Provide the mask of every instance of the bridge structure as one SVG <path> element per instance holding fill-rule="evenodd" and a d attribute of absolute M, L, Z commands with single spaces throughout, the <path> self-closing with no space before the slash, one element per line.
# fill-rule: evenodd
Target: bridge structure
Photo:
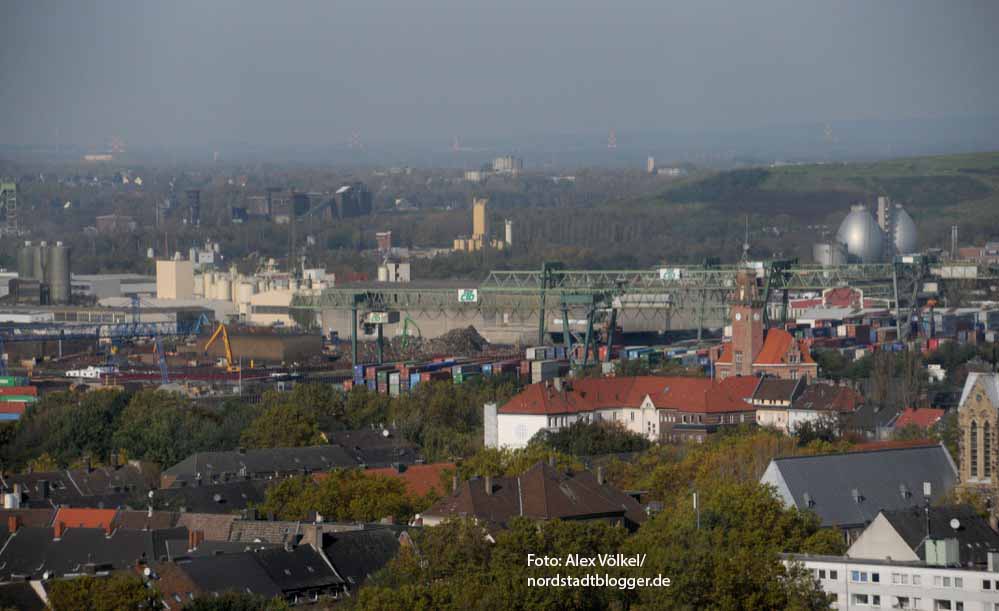
<path fill-rule="evenodd" d="M 558 312 L 568 325 L 568 309 L 585 311 L 587 320 L 587 349 L 594 322 L 602 317 L 609 319 L 612 332 L 617 314 L 622 311 L 637 311 L 657 315 L 682 312 L 696 320 L 699 339 L 706 316 L 727 317 L 729 295 L 733 289 L 737 272 L 748 266 L 677 266 L 643 270 L 570 270 L 556 263 L 545 263 L 540 270 L 513 270 L 491 271 L 482 282 L 414 283 L 358 283 L 329 288 L 318 294 L 295 296 L 291 305 L 292 309 L 318 311 L 326 309 L 350 311 L 352 351 L 356 363 L 358 313 L 383 311 L 401 311 L 413 313 L 455 313 L 475 311 L 492 314 L 515 311 L 527 315 L 538 315 L 538 344 L 544 344 L 547 317 Z M 911 307 L 928 266 L 921 258 L 889 263 L 849 265 L 826 267 L 799 264 L 792 260 L 771 261 L 753 266 L 762 282 L 768 303 L 782 303 L 780 318 L 786 317 L 787 294 L 847 286 L 863 289 L 866 297 L 883 299 L 897 307 Z"/>

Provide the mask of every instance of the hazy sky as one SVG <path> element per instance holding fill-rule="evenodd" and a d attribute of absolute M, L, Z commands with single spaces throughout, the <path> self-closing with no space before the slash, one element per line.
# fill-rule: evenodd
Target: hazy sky
<path fill-rule="evenodd" d="M 818 121 L 995 114 L 999 104 L 999 3 L 994 0 L 649 0 L 353 0 L 349 1 L 251 0 L 90 1 L 0 0 L 0 144 L 99 144 L 116 134 L 135 147 L 199 147 L 238 142 L 259 146 L 315 146 L 345 142 L 354 131 L 367 141 L 410 140 L 449 142 L 454 134 L 465 138 L 639 130 L 726 129 Z"/>

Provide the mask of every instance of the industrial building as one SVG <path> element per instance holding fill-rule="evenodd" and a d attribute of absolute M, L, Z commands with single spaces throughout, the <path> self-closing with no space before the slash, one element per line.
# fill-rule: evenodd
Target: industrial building
<path fill-rule="evenodd" d="M 880 196 L 877 202 L 877 216 L 872 215 L 864 204 L 855 204 L 839 226 L 834 242 L 816 244 L 813 249 L 813 256 L 816 262 L 825 266 L 841 265 L 848 262 L 865 263 L 874 263 L 891 260 L 895 256 L 916 253 L 918 235 L 914 221 L 902 205 L 891 201 L 888 196 Z"/>
<path fill-rule="evenodd" d="M 512 246 L 512 221 L 506 219 L 504 227 L 505 231 L 504 239 L 490 239 L 490 228 L 487 208 L 489 199 L 485 198 L 473 198 L 473 230 L 471 236 L 460 236 L 454 240 L 453 250 L 461 252 L 477 252 L 489 247 L 495 250 L 504 250 Z"/>
<path fill-rule="evenodd" d="M 156 266 L 157 299 L 191 299 L 194 295 L 194 274 L 193 265 L 190 260 L 176 259 L 172 260 L 157 260 Z"/>
<path fill-rule="evenodd" d="M 34 244 L 28 240 L 18 252 L 17 259 L 18 278 L 10 283 L 10 291 L 16 303 L 25 303 L 37 305 L 69 303 L 72 292 L 70 259 L 71 255 L 70 248 L 61 242 L 50 245 L 45 242 Z"/>

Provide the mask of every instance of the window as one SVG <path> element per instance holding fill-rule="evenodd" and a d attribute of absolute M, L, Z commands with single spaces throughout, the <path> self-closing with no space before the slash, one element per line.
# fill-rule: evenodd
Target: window
<path fill-rule="evenodd" d="M 908 609 L 912 608 L 909 597 L 895 597 L 895 604 L 892 606 L 895 608 L 904 609 Z"/>
<path fill-rule="evenodd" d="M 865 606 L 870 604 L 870 599 L 869 595 L 865 594 L 854 594 L 852 602 L 853 605 L 865 605 Z"/>
<path fill-rule="evenodd" d="M 818 577 L 821 579 L 825 579 L 826 577 L 826 571 L 822 569 L 821 568 L 818 572 Z"/>
<path fill-rule="evenodd" d="M 879 573 L 872 573 L 871 576 L 871 581 L 874 583 L 879 583 L 880 581 L 879 577 Z"/>
<path fill-rule="evenodd" d="M 991 580 L 983 580 L 982 583 L 982 589 L 985 590 L 991 590 Z"/>
<path fill-rule="evenodd" d="M 973 420 L 970 425 L 970 430 L 968 443 L 970 450 L 970 473 L 971 477 L 976 478 L 978 477 L 978 434 L 977 423 Z"/>
<path fill-rule="evenodd" d="M 963 588 L 963 578 L 959 577 L 955 577 L 954 580 L 954 587 L 957 588 Z"/>
<path fill-rule="evenodd" d="M 630 414 L 631 418 L 631 421 L 634 422 L 635 420 L 635 413 L 633 410 Z"/>
<path fill-rule="evenodd" d="M 855 571 L 851 571 L 851 581 L 859 583 L 864 583 L 868 582 L 869 576 L 867 572 Z"/>
<path fill-rule="evenodd" d="M 950 600 L 945 600 L 935 599 L 933 609 L 936 611 L 952 611 L 952 606 Z"/>
<path fill-rule="evenodd" d="M 948 576 L 944 576 L 943 579 L 943 587 L 951 587 L 951 578 Z"/>
<path fill-rule="evenodd" d="M 838 579 L 838 571 L 834 570 L 830 570 L 829 575 L 829 579 L 834 580 Z"/>
<path fill-rule="evenodd" d="M 872 603 L 872 606 L 876 607 L 880 607 L 880 595 L 872 595 L 871 599 Z"/>
<path fill-rule="evenodd" d="M 921 585 L 921 576 L 917 574 L 916 574 L 912 576 L 912 584 L 915 585 Z"/>
<path fill-rule="evenodd" d="M 984 426 L 983 455 L 984 457 L 983 474 L 985 478 L 989 478 L 991 475 L 991 455 L 992 457 L 991 448 L 991 430 L 990 423 L 986 422 Z"/>

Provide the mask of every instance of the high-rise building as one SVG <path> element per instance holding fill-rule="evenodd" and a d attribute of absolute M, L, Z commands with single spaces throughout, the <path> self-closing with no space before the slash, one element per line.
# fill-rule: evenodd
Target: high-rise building
<path fill-rule="evenodd" d="M 647 173 L 651 174 L 655 173 L 656 168 L 655 163 L 655 158 L 651 156 L 647 157 L 647 162 L 646 169 Z"/>
<path fill-rule="evenodd" d="M 505 174 L 519 174 L 523 169 L 523 160 L 510 155 L 494 158 L 492 166 L 494 172 Z"/>
<path fill-rule="evenodd" d="M 364 184 L 359 181 L 339 187 L 334 194 L 333 201 L 334 205 L 328 208 L 327 220 L 332 220 L 333 216 L 340 219 L 370 214 L 372 210 L 372 194 Z"/>

